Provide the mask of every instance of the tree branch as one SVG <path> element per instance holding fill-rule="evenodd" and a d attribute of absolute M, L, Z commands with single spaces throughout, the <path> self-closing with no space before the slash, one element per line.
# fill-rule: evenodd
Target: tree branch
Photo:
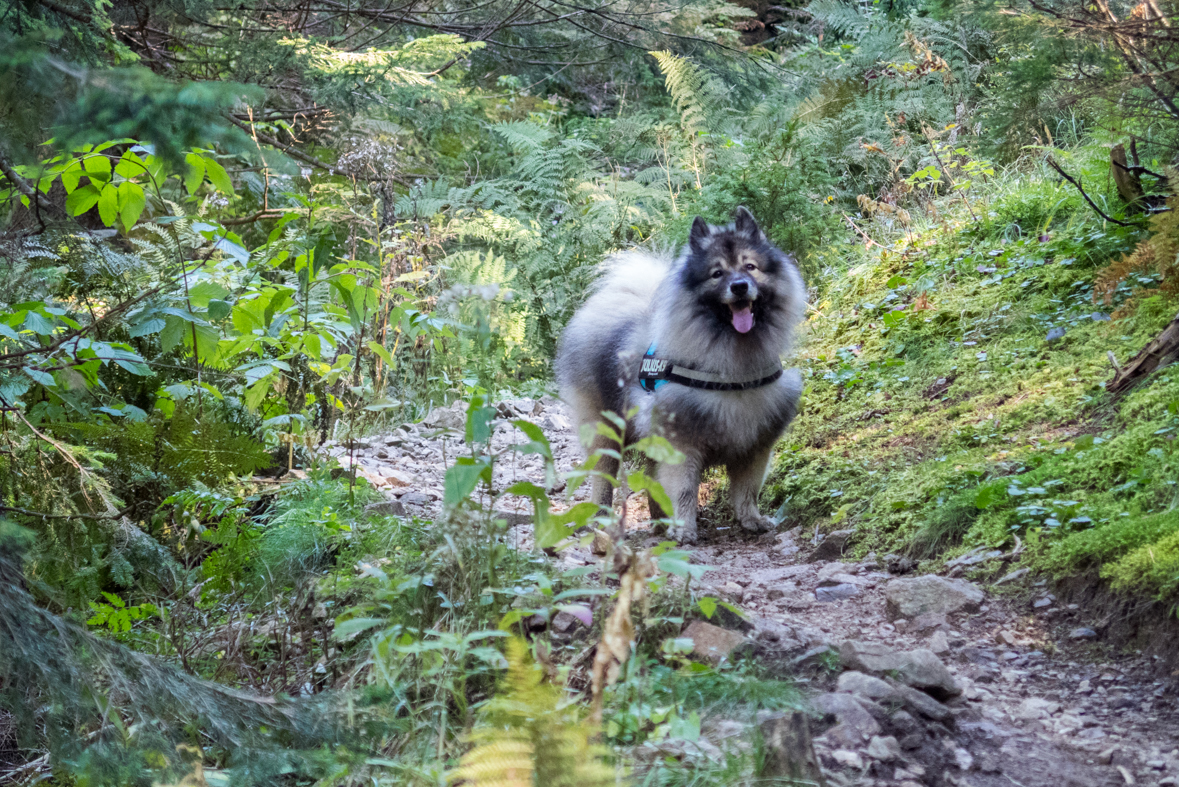
<path fill-rule="evenodd" d="M 1095 212 L 1105 220 L 1120 226 L 1127 227 L 1140 228 L 1142 225 L 1136 222 L 1126 222 L 1114 218 L 1105 213 L 1089 196 L 1082 187 L 1080 182 L 1069 175 L 1049 156 L 1045 161 L 1066 180 L 1076 188 Z"/>

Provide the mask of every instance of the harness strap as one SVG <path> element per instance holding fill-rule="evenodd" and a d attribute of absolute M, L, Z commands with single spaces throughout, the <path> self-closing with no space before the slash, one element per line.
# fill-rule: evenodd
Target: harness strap
<path fill-rule="evenodd" d="M 702 390 L 725 391 L 744 391 L 768 385 L 779 379 L 784 374 L 780 363 L 765 367 L 744 379 L 728 379 L 716 374 L 701 371 L 655 356 L 656 347 L 653 343 L 641 361 L 639 383 L 643 389 L 651 394 L 664 384 L 671 382 Z"/>

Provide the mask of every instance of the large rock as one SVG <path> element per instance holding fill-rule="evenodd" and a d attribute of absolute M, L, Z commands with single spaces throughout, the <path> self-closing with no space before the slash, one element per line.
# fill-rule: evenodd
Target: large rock
<path fill-rule="evenodd" d="M 858 671 L 847 671 L 840 675 L 837 682 L 837 688 L 839 692 L 844 692 L 867 698 L 874 701 L 887 700 L 894 698 L 896 693 L 892 686 L 881 679 Z"/>
<path fill-rule="evenodd" d="M 962 691 L 947 668 L 933 652 L 926 649 L 918 649 L 910 651 L 894 651 L 880 644 L 848 640 L 840 645 L 840 661 L 846 669 L 877 675 L 889 675 L 906 685 L 919 689 L 937 698 L 942 699 L 959 695 Z"/>
<path fill-rule="evenodd" d="M 689 639 L 693 642 L 693 655 L 714 665 L 735 655 L 736 651 L 749 642 L 743 634 L 716 626 L 702 621 L 692 621 L 682 633 L 681 637 Z"/>
<path fill-rule="evenodd" d="M 826 562 L 840 559 L 847 541 L 854 531 L 850 529 L 835 531 L 829 534 L 819 544 L 809 558 L 809 562 Z"/>
<path fill-rule="evenodd" d="M 872 736 L 878 735 L 881 731 L 880 725 L 856 698 L 849 694 L 837 693 L 829 693 L 816 696 L 812 701 L 813 707 L 825 715 L 834 716 L 839 725 L 826 733 L 831 738 L 839 743 L 852 746 L 865 744 Z"/>
<path fill-rule="evenodd" d="M 890 580 L 884 589 L 889 615 L 894 618 L 912 619 L 927 612 L 948 614 L 959 611 L 977 611 L 985 596 L 984 592 L 970 582 L 959 579 L 949 579 L 933 575 Z"/>
<path fill-rule="evenodd" d="M 948 721 L 952 716 L 951 709 L 934 699 L 930 695 L 896 681 L 892 681 L 888 684 L 894 690 L 896 699 L 900 700 L 908 709 L 928 718 L 939 721 Z"/>

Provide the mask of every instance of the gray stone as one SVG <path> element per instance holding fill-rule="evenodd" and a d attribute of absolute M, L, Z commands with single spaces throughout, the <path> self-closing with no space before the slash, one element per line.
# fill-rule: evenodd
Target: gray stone
<path fill-rule="evenodd" d="M 828 693 L 816 696 L 812 701 L 812 705 L 823 714 L 835 717 L 841 730 L 832 730 L 827 733 L 836 732 L 835 738 L 841 738 L 840 742 L 859 746 L 881 732 L 881 727 L 868 711 L 851 694 Z"/>
<path fill-rule="evenodd" d="M 1098 635 L 1096 631 L 1090 628 L 1081 627 L 1072 630 L 1069 635 L 1069 639 L 1076 640 L 1096 639 Z"/>
<path fill-rule="evenodd" d="M 928 644 L 929 650 L 936 654 L 942 654 L 948 652 L 950 648 L 948 637 L 944 631 L 938 630 L 930 637 Z"/>
<path fill-rule="evenodd" d="M 887 700 L 896 696 L 895 690 L 882 679 L 856 671 L 848 671 L 841 674 L 837 681 L 837 690 L 874 700 Z"/>
<path fill-rule="evenodd" d="M 433 429 L 447 429 L 464 430 L 466 425 L 466 410 L 462 401 L 457 401 L 450 406 L 435 408 L 423 419 L 422 424 Z"/>
<path fill-rule="evenodd" d="M 914 633 L 923 633 L 929 630 L 947 626 L 946 614 L 939 612 L 927 612 L 918 616 L 909 622 L 908 629 Z"/>
<path fill-rule="evenodd" d="M 591 544 L 591 551 L 593 555 L 603 556 L 609 553 L 612 546 L 612 541 L 609 535 L 600 529 L 594 532 Z"/>
<path fill-rule="evenodd" d="M 922 716 L 938 721 L 946 721 L 952 718 L 952 713 L 951 709 L 934 699 L 930 695 L 896 681 L 890 680 L 889 685 L 906 708 Z"/>
<path fill-rule="evenodd" d="M 945 698 L 960 695 L 961 691 L 950 672 L 936 655 L 927 649 L 918 649 L 910 651 L 894 651 L 880 644 L 848 640 L 840 645 L 840 659 L 845 668 L 872 674 L 890 674 L 903 683 L 926 692 L 937 698 Z"/>
<path fill-rule="evenodd" d="M 501 519 L 507 522 L 508 527 L 513 527 L 521 525 L 531 524 L 533 520 L 533 516 L 530 512 L 520 511 L 494 510 L 492 514 L 492 519 Z"/>
<path fill-rule="evenodd" d="M 932 575 L 891 580 L 884 588 L 889 614 L 894 618 L 913 619 L 922 614 L 930 612 L 949 614 L 962 610 L 977 611 L 986 595 L 978 587 L 967 581 L 959 579 L 949 579 Z"/>
<path fill-rule="evenodd" d="M 857 586 L 865 586 L 870 584 L 871 580 L 866 579 L 841 572 L 838 572 L 819 579 L 818 587 L 832 587 L 845 584 Z"/>
<path fill-rule="evenodd" d="M 900 745 L 895 737 L 889 736 L 874 736 L 870 741 L 866 751 L 868 756 L 881 761 L 888 762 L 902 758 L 902 751 Z"/>
<path fill-rule="evenodd" d="M 715 665 L 734 656 L 739 649 L 748 644 L 748 640 L 743 634 L 716 626 L 702 621 L 693 621 L 684 630 L 680 636 L 691 640 L 693 644 L 693 655 Z"/>
<path fill-rule="evenodd" d="M 430 497 L 425 493 L 417 491 L 411 491 L 404 494 L 400 497 L 400 501 L 405 505 L 426 506 L 430 504 Z"/>
<path fill-rule="evenodd" d="M 913 559 L 909 557 L 895 554 L 889 554 L 884 557 L 885 565 L 889 573 L 900 575 L 912 572 L 917 567 L 917 562 Z"/>
<path fill-rule="evenodd" d="M 825 536 L 824 540 L 816 547 L 808 562 L 826 562 L 837 559 L 842 556 L 845 544 L 854 532 L 853 529 L 835 531 Z"/>
<path fill-rule="evenodd" d="M 821 587 L 816 589 L 815 594 L 816 600 L 823 603 L 828 603 L 853 597 L 859 595 L 860 591 L 858 585 L 845 583 L 829 587 Z"/>
<path fill-rule="evenodd" d="M 1059 703 L 1054 702 L 1038 697 L 1032 697 L 1022 701 L 1016 712 L 1017 717 L 1026 720 L 1034 720 L 1047 718 L 1059 711 L 1060 707 Z"/>
<path fill-rule="evenodd" d="M 807 565 L 792 565 L 783 567 L 754 571 L 749 575 L 750 583 L 754 585 L 766 585 L 777 584 L 789 579 L 794 578 L 811 570 Z"/>
<path fill-rule="evenodd" d="M 372 516 L 404 516 L 405 512 L 404 503 L 400 500 L 385 500 L 367 505 L 364 510 L 365 515 Z"/>
<path fill-rule="evenodd" d="M 1010 572 L 992 584 L 996 586 L 1022 578 L 1030 573 L 1030 569 L 1026 568 L 1021 568 Z"/>
<path fill-rule="evenodd" d="M 1049 330 L 1046 336 L 1046 341 L 1050 343 L 1057 341 L 1064 337 L 1066 329 L 1062 327 L 1056 327 Z"/>

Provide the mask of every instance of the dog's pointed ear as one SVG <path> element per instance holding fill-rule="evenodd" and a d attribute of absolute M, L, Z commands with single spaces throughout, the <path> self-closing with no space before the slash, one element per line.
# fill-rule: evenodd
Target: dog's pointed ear
<path fill-rule="evenodd" d="M 692 251 L 699 253 L 703 252 L 706 247 L 705 242 L 710 235 L 710 229 L 708 224 L 700 216 L 696 216 L 692 225 L 689 236 L 689 241 Z"/>
<path fill-rule="evenodd" d="M 739 206 L 736 210 L 734 216 L 734 228 L 737 233 L 744 235 L 752 239 L 757 239 L 760 235 L 760 230 L 755 219 L 749 210 L 743 206 Z"/>

